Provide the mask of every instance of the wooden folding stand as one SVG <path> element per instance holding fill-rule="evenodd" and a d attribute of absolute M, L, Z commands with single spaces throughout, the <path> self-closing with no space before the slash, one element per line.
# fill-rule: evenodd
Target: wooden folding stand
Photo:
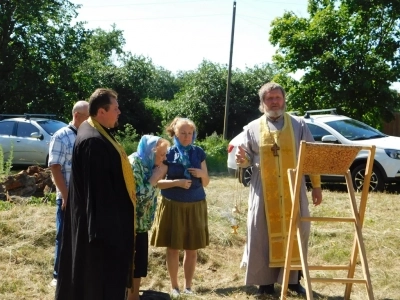
<path fill-rule="evenodd" d="M 283 280 L 281 294 L 281 299 L 286 299 L 290 270 L 302 270 L 305 282 L 306 294 L 308 300 L 312 300 L 313 296 L 311 282 L 343 283 L 346 285 L 344 299 L 350 299 L 350 296 L 353 283 L 364 283 L 368 294 L 368 299 L 373 300 L 374 298 L 364 243 L 362 235 L 362 228 L 369 189 L 370 180 L 375 153 L 375 146 L 353 146 L 332 144 L 312 143 L 308 143 L 301 141 L 297 168 L 288 170 L 289 182 L 291 192 L 292 204 L 292 208 L 285 263 Z M 300 227 L 300 222 L 310 222 L 312 221 L 335 222 L 349 222 L 354 224 L 354 241 L 350 260 L 347 265 L 308 265 L 305 245 L 301 234 Z M 346 180 L 349 197 L 352 213 L 352 217 L 302 217 L 299 210 L 300 202 L 300 192 L 302 181 L 304 175 L 315 175 L 317 174 L 344 175 Z M 349 169 L 356 156 L 362 150 L 367 153 L 367 162 L 363 187 L 358 209 L 357 206 L 353 185 Z M 347 278 L 311 278 L 308 270 L 347 270 Z M 301 265 L 292 265 L 291 262 L 293 245 L 296 232 L 299 248 L 301 261 Z M 363 272 L 363 279 L 355 279 L 354 276 L 358 254 L 360 254 L 361 267 Z"/>

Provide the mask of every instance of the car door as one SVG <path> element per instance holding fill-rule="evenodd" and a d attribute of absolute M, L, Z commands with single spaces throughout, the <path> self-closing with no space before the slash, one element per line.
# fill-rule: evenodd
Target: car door
<path fill-rule="evenodd" d="M 325 129 L 315 124 L 313 124 L 307 123 L 309 129 L 313 137 L 316 142 L 321 143 L 324 136 L 331 136 L 333 137 L 331 133 Z M 327 175 L 321 174 L 321 181 L 324 182 L 344 182 L 345 180 L 344 176 L 342 175 Z M 333 142 L 336 143 L 338 142 Z"/>
<path fill-rule="evenodd" d="M 22 121 L 17 123 L 16 136 L 14 146 L 14 160 L 13 160 L 15 164 L 34 165 L 41 165 L 45 164 L 46 157 L 48 148 L 47 150 L 46 143 L 41 139 L 36 137 L 32 137 L 32 134 L 36 133 L 36 135 L 40 135 L 40 130 L 35 126 L 28 121 Z"/>
<path fill-rule="evenodd" d="M 2 149 L 4 157 L 4 161 L 7 161 L 10 155 L 11 149 L 12 149 L 14 144 L 15 144 L 15 137 L 14 130 L 15 132 L 16 122 L 14 121 L 6 121 L 8 120 L 0 122 L 0 145 Z"/>
<path fill-rule="evenodd" d="M 313 137 L 316 142 L 322 142 L 322 138 L 325 136 L 329 135 L 333 135 L 332 134 L 323 128 L 315 124 L 307 123 L 309 129 Z"/>

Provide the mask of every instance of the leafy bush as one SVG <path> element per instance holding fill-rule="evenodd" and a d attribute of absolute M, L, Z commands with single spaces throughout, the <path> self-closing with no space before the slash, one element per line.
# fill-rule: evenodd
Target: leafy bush
<path fill-rule="evenodd" d="M 226 163 L 227 157 L 227 151 L 228 141 L 224 139 L 215 132 L 212 135 L 208 136 L 203 140 L 196 140 L 195 144 L 199 146 L 206 152 L 207 156 L 206 161 L 209 172 L 219 173 L 223 173 L 227 171 Z M 128 124 L 124 125 L 124 130 L 117 131 L 116 138 L 119 143 L 123 146 L 127 154 L 129 155 L 137 150 L 137 146 L 140 139 L 140 137 L 136 132 L 132 125 Z M 163 135 L 161 136 L 165 138 L 170 139 Z"/>
<path fill-rule="evenodd" d="M 12 208 L 16 205 L 8 201 L 0 201 L 0 211 L 8 211 L 12 209 Z"/>
<path fill-rule="evenodd" d="M 208 136 L 203 140 L 194 142 L 199 146 L 206 152 L 207 156 L 206 161 L 209 172 L 213 172 L 217 173 L 226 172 L 227 170 L 227 147 L 229 142 L 223 139 L 222 135 L 220 136 L 215 131 L 212 135 Z"/>
<path fill-rule="evenodd" d="M 129 155 L 137 150 L 137 146 L 140 139 L 139 135 L 136 133 L 136 129 L 130 124 L 125 124 L 124 126 L 124 130 L 118 130 L 116 135 L 115 136 L 116 140 L 122 145 L 127 155 Z"/>
<path fill-rule="evenodd" d="M 50 201 L 50 205 L 47 201 L 47 198 L 45 197 L 37 197 L 33 196 L 27 199 L 29 200 L 26 203 L 26 205 L 39 206 L 45 204 L 49 204 L 51 207 L 52 203 Z"/>
<path fill-rule="evenodd" d="M 4 153 L 2 148 L 0 144 L 0 178 L 5 175 L 9 175 L 12 167 L 13 151 L 13 145 L 11 144 L 10 154 L 7 160 L 5 162 L 4 159 Z"/>
<path fill-rule="evenodd" d="M 56 206 L 56 199 L 57 197 L 55 192 L 48 192 L 50 193 L 45 193 L 43 198 L 43 202 L 48 204 L 52 206 Z"/>

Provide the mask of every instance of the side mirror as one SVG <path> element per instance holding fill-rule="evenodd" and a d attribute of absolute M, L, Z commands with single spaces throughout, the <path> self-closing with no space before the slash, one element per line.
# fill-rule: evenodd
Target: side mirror
<path fill-rule="evenodd" d="M 322 137 L 321 141 L 324 143 L 339 143 L 337 138 L 335 136 L 331 135 L 326 135 Z"/>
<path fill-rule="evenodd" d="M 40 139 L 38 140 L 43 140 L 44 138 L 43 134 L 42 134 L 39 132 L 35 132 L 31 133 L 30 137 Z"/>

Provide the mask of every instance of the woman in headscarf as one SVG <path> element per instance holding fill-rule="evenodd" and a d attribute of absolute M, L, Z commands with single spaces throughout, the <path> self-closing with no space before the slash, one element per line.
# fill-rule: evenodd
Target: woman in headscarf
<path fill-rule="evenodd" d="M 157 136 L 149 135 L 143 135 L 138 144 L 137 152 L 135 152 L 128 157 L 134 174 L 136 185 L 136 196 L 137 200 L 136 209 L 136 237 L 134 263 L 133 282 L 133 288 L 128 290 L 128 300 L 139 300 L 139 293 L 141 278 L 147 276 L 148 260 L 148 232 L 152 225 L 157 202 L 157 197 L 159 190 L 157 184 L 160 179 L 165 177 L 167 167 L 163 162 L 166 158 L 166 154 L 170 143 L 166 140 Z"/>
<path fill-rule="evenodd" d="M 209 178 L 205 159 L 206 155 L 203 149 L 193 144 L 196 137 L 196 127 L 192 120 L 184 118 L 175 118 L 165 130 L 173 140 L 174 145 L 168 149 L 166 162 L 168 169 L 166 178 L 159 181 L 158 184 L 161 189 L 162 200 L 156 213 L 156 217 L 151 237 L 151 245 L 158 247 L 167 247 L 166 254 L 167 267 L 171 282 L 171 294 L 173 298 L 179 297 L 180 293 L 178 279 L 179 257 L 179 250 L 184 250 L 184 256 L 183 263 L 185 282 L 183 294 L 192 294 L 192 282 L 197 260 L 197 249 L 204 248 L 209 245 L 209 239 L 207 209 L 206 197 L 204 187 L 208 185 Z"/>

